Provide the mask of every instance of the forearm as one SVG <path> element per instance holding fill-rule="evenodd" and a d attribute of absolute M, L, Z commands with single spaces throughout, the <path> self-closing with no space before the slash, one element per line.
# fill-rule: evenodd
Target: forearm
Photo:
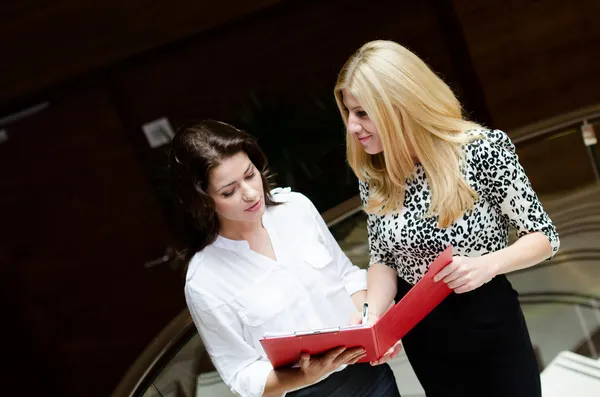
<path fill-rule="evenodd" d="M 367 291 L 365 290 L 360 290 L 362 291 L 358 291 L 351 296 L 352 300 L 354 304 L 357 309 L 357 311 L 362 312 L 364 303 L 367 302 Z"/>
<path fill-rule="evenodd" d="M 496 265 L 495 274 L 503 274 L 533 266 L 552 256 L 552 247 L 547 237 L 542 232 L 535 232 L 526 235 L 518 239 L 515 243 L 508 247 L 488 255 L 490 262 Z"/>
<path fill-rule="evenodd" d="M 367 301 L 369 305 L 369 313 L 377 317 L 381 317 L 385 313 L 396 296 L 397 290 L 397 274 L 395 270 L 388 266 L 381 264 L 372 264 L 368 271 L 368 278 Z"/>
<path fill-rule="evenodd" d="M 269 397 L 280 396 L 287 392 L 301 388 L 311 383 L 306 378 L 299 368 L 289 368 L 285 369 L 274 370 L 269 373 L 263 395 L 265 397 Z"/>

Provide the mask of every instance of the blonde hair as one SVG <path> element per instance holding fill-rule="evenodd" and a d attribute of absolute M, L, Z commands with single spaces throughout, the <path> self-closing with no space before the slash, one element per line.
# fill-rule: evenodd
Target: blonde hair
<path fill-rule="evenodd" d="M 346 89 L 353 94 L 375 124 L 383 146 L 383 152 L 376 155 L 367 154 L 357 140 L 347 135 L 347 156 L 349 164 L 360 180 L 369 181 L 370 191 L 365 211 L 369 213 L 387 214 L 399 211 L 403 207 L 405 182 L 414 174 L 415 164 L 408 147 L 413 149 L 424 169 L 431 191 L 431 203 L 427 216 L 438 215 L 439 227 L 447 227 L 473 207 L 478 195 L 461 174 L 462 146 L 479 137 L 465 132 L 483 127 L 463 118 L 461 105 L 452 91 L 418 56 L 395 42 L 378 40 L 365 44 L 347 61 L 340 73 L 334 91 L 339 109 L 346 124 L 350 114 L 343 103 L 342 90 Z"/>

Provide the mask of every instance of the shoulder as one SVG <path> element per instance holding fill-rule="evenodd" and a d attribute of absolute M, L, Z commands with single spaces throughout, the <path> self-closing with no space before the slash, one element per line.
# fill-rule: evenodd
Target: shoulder
<path fill-rule="evenodd" d="M 303 211 L 312 211 L 315 207 L 311 200 L 302 193 L 292 191 L 290 187 L 285 188 L 276 188 L 271 191 L 271 196 L 275 202 L 283 204 L 283 205 L 272 207 L 273 212 L 294 213 L 300 210 Z"/>
<path fill-rule="evenodd" d="M 465 161 L 470 165 L 478 169 L 487 169 L 499 165 L 508 161 L 515 156 L 515 147 L 508 135 L 504 132 L 500 130 L 477 129 L 465 132 L 473 139 L 463 146 L 464 149 Z"/>
<path fill-rule="evenodd" d="M 514 145 L 508 135 L 504 131 L 500 130 L 476 129 L 478 130 L 470 130 L 465 133 L 471 140 L 463 146 L 466 152 L 479 153 L 484 154 L 496 150 L 507 150 L 514 151 Z"/>
<path fill-rule="evenodd" d="M 218 288 L 214 288 L 222 282 L 222 278 L 217 271 L 218 267 L 219 259 L 224 252 L 218 252 L 222 250 L 212 245 L 210 245 L 203 250 L 195 254 L 189 262 L 186 274 L 186 280 L 184 289 L 186 300 L 191 308 L 202 311 L 210 310 L 223 304 L 223 299 L 218 297 Z"/>

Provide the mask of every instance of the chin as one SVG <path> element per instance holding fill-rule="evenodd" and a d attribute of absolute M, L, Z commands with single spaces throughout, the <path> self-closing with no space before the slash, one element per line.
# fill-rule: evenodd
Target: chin
<path fill-rule="evenodd" d="M 367 154 L 371 155 L 375 155 L 380 153 L 383 152 L 383 149 L 379 148 L 373 148 L 365 147 L 364 149 Z"/>

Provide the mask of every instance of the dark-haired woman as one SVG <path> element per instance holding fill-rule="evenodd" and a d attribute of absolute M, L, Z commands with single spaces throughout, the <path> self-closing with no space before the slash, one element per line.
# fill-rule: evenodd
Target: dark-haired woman
<path fill-rule="evenodd" d="M 266 357 L 258 340 L 267 332 L 292 332 L 296 330 L 346 325 L 363 305 L 366 293 L 366 273 L 351 264 L 331 234 L 317 210 L 305 196 L 282 188 L 270 191 L 267 179 L 267 161 L 252 136 L 224 123 L 211 120 L 179 130 L 172 141 L 171 172 L 176 198 L 195 228 L 186 279 L 185 294 L 189 309 L 210 357 L 223 380 L 234 393 L 243 396 L 373 396 L 399 396 L 393 373 L 387 365 L 354 364 L 365 355 L 361 348 L 333 350 L 321 357 L 303 356 L 297 368 L 274 369 Z"/>

